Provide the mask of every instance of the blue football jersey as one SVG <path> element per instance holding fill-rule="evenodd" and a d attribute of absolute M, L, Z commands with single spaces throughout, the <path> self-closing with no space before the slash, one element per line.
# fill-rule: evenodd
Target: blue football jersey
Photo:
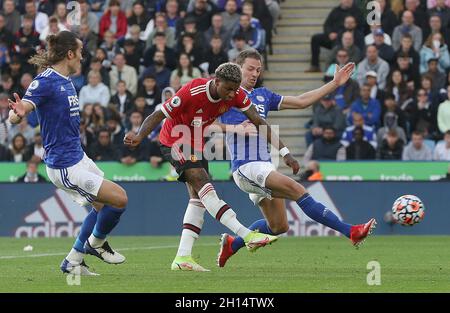
<path fill-rule="evenodd" d="M 231 162 L 233 172 L 238 169 L 241 165 L 254 161 L 271 161 L 270 152 L 266 138 L 258 136 L 252 137 L 243 137 L 236 134 L 226 134 L 226 145 L 232 159 Z M 266 119 L 269 111 L 277 111 L 282 101 L 283 97 L 275 93 L 264 87 L 254 89 L 251 91 L 245 91 L 255 107 L 257 111 L 263 119 Z M 234 107 L 220 116 L 220 122 L 226 124 L 235 125 L 240 124 L 247 119 L 246 115 Z"/>
<path fill-rule="evenodd" d="M 44 161 L 48 167 L 57 169 L 66 168 L 76 164 L 83 158 L 84 153 L 81 145 L 79 128 L 80 126 L 80 117 L 78 99 L 76 91 L 70 78 L 64 76 L 54 70 L 49 68 L 37 76 L 30 85 L 23 99 L 33 104 L 37 113 L 41 128 L 41 132 L 43 140 L 43 145 L 45 150 Z"/>

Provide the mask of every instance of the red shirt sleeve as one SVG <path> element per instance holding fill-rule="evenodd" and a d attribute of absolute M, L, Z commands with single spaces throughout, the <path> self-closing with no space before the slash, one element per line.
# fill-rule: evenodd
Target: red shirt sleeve
<path fill-rule="evenodd" d="M 191 97 L 190 92 L 190 84 L 188 83 L 183 86 L 173 97 L 169 99 L 161 106 L 161 110 L 167 118 L 172 119 L 180 115 L 184 107 L 186 107 L 188 102 L 189 102 Z"/>
<path fill-rule="evenodd" d="M 238 108 L 243 112 L 247 110 L 251 107 L 252 103 L 250 99 L 248 98 L 246 94 L 243 90 L 242 88 L 239 88 L 238 94 L 236 95 L 235 100 L 235 104 L 234 106 Z"/>

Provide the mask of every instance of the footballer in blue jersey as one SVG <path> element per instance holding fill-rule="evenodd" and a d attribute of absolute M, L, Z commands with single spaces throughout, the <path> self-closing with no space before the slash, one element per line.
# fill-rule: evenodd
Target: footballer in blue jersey
<path fill-rule="evenodd" d="M 125 262 L 125 257 L 112 249 L 105 238 L 118 223 L 122 214 L 125 210 L 128 200 L 125 190 L 118 185 L 104 178 L 104 174 L 92 160 L 88 158 L 82 149 L 79 130 L 80 120 L 78 97 L 73 84 L 69 76 L 81 69 L 82 51 L 82 42 L 72 32 L 62 31 L 55 35 L 50 35 L 47 39 L 47 51 L 43 54 L 34 55 L 29 62 L 36 65 L 43 70 L 31 83 L 22 99 L 14 93 L 15 101 L 9 100 L 10 112 L 10 122 L 16 123 L 33 110 L 37 112 L 42 134 L 45 153 L 44 160 L 49 178 L 55 186 L 65 191 L 79 204 L 91 208 L 83 223 L 79 234 L 72 249 L 62 263 L 60 268 L 63 272 L 81 275 L 97 275 L 89 270 L 84 260 L 85 254 L 91 254 L 108 263 L 117 264 Z"/>

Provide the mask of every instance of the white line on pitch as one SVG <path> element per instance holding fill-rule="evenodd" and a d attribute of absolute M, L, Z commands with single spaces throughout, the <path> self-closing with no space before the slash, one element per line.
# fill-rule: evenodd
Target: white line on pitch
<path fill-rule="evenodd" d="M 62 256 L 67 255 L 67 252 L 61 252 L 57 253 L 52 253 L 34 254 L 28 255 L 6 256 L 0 256 L 0 260 L 5 259 L 29 258 L 45 257 L 56 256 Z M 166 246 L 158 246 L 138 247 L 134 247 L 115 249 L 118 251 L 142 250 L 166 249 L 169 248 L 178 248 L 178 245 L 168 245 Z M 212 244 L 199 244 L 196 246 L 215 246 L 218 244 L 214 244 L 210 243 Z"/>

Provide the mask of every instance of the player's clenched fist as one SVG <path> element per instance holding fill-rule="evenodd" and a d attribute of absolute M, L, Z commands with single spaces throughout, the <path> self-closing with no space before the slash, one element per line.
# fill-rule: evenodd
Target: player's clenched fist
<path fill-rule="evenodd" d="M 293 158 L 291 154 L 287 154 L 284 158 L 285 164 L 291 168 L 292 168 L 293 174 L 297 174 L 300 168 L 300 166 L 297 160 Z"/>
<path fill-rule="evenodd" d="M 130 147 L 132 148 L 136 147 L 141 143 L 142 139 L 133 132 L 128 132 L 125 136 L 123 141 L 125 145 Z"/>

